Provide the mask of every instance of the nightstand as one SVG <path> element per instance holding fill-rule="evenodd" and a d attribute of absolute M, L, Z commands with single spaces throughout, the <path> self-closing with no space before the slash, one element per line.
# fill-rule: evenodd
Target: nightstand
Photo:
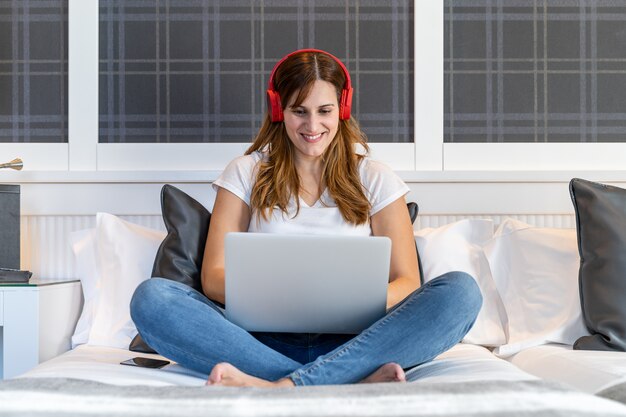
<path fill-rule="evenodd" d="M 82 306 L 82 294 L 79 280 L 56 281 L 31 279 L 29 283 L 0 283 L 0 379 L 11 378 L 27 371 L 42 362 L 58 355 L 70 349 L 70 341 Z"/>

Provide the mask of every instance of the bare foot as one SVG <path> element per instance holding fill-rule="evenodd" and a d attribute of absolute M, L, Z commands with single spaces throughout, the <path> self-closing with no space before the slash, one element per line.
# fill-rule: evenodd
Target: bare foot
<path fill-rule="evenodd" d="M 285 378 L 275 381 L 268 381 L 247 374 L 241 371 L 231 364 L 223 362 L 215 365 L 210 374 L 206 383 L 206 385 L 212 385 L 238 387 L 258 387 L 267 388 L 290 387 L 296 386 L 290 378 Z"/>
<path fill-rule="evenodd" d="M 387 363 L 379 368 L 373 373 L 361 381 L 359 383 L 367 383 L 390 382 L 406 382 L 406 376 L 404 371 L 398 364 L 394 363 Z"/>

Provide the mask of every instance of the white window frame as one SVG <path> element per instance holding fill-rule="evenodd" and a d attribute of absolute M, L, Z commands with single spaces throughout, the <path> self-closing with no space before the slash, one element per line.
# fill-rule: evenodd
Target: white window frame
<path fill-rule="evenodd" d="M 230 160 L 243 153 L 250 144 L 244 143 L 143 144 L 135 143 L 124 143 L 118 144 L 98 143 L 98 0 L 69 0 L 70 31 L 69 36 L 70 67 L 69 80 L 70 92 L 69 96 L 70 142 L 70 169 L 109 171 L 140 171 L 153 170 L 157 171 L 222 170 Z M 384 161 L 399 170 L 415 170 L 415 143 L 375 143 L 371 145 L 373 157 Z"/>
<path fill-rule="evenodd" d="M 626 143 L 444 143 L 443 89 L 444 85 L 444 0 L 414 1 L 415 90 L 414 99 L 414 143 L 371 143 L 372 156 L 385 162 L 397 171 L 471 171 L 494 172 L 494 178 L 503 171 L 623 170 L 626 159 Z M 25 170 L 54 171 L 220 171 L 233 158 L 243 152 L 248 145 L 244 143 L 162 144 L 98 144 L 98 34 L 99 20 L 98 0 L 69 0 L 68 139 L 67 144 L 44 144 L 18 143 L 0 144 L 0 153 L 8 160 L 18 156 L 25 160 Z"/>
<path fill-rule="evenodd" d="M 494 179 L 498 178 L 498 172 L 507 171 L 570 171 L 574 172 L 589 171 L 609 171 L 614 170 L 623 171 L 626 164 L 626 143 L 443 143 L 443 129 L 439 142 L 442 146 L 442 171 L 494 171 Z M 428 23 L 433 29 L 433 22 L 441 22 L 441 27 L 430 35 L 441 35 L 440 43 L 442 55 L 440 61 L 443 65 L 443 21 L 444 0 L 434 0 L 427 2 L 434 8 L 441 11 L 441 18 Z M 431 91 L 432 97 L 443 97 L 443 78 L 441 84 L 435 83 L 440 90 L 437 92 Z M 439 117 L 435 122 L 443 126 L 443 105 Z M 415 4 L 416 9 L 423 7 L 418 0 Z"/>

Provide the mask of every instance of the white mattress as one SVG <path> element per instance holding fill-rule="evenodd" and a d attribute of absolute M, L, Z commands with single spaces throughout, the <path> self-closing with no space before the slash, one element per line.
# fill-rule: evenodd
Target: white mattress
<path fill-rule="evenodd" d="M 434 360 L 419 366 L 407 372 L 407 380 L 412 381 L 416 380 L 434 382 L 463 382 L 489 380 L 515 381 L 534 380 L 538 378 L 521 370 L 512 364 L 495 356 L 485 347 L 465 343 L 457 345 L 448 351 L 440 355 Z"/>
<path fill-rule="evenodd" d="M 140 354 L 123 349 L 83 345 L 41 364 L 19 377 L 61 377 L 88 380 L 117 385 L 144 385 L 157 386 L 180 385 L 204 385 L 207 375 L 186 369 L 174 363 L 160 369 L 148 369 L 119 365 L 120 362 L 135 356 L 163 358 L 157 355 Z M 408 380 L 425 380 L 433 382 L 458 382 L 484 380 L 532 380 L 537 378 L 520 370 L 507 361 L 497 358 L 486 349 L 475 345 L 460 344 L 430 362 L 415 368 L 407 373 Z"/>
<path fill-rule="evenodd" d="M 626 355 L 622 352 L 594 351 L 573 350 L 571 346 L 566 345 L 548 344 L 549 345 L 538 346 L 526 349 L 506 359 L 523 370 L 544 379 L 561 382 L 583 391 L 594 394 L 618 384 L 626 381 Z"/>
<path fill-rule="evenodd" d="M 204 385 L 208 376 L 182 367 L 175 362 L 160 369 L 153 369 L 134 367 L 118 364 L 124 360 L 138 356 L 163 359 L 160 355 L 136 353 L 125 349 L 86 345 L 81 345 L 57 357 L 42 363 L 33 369 L 18 377 L 61 377 L 88 380 L 117 385 L 139 385 L 160 386 L 183 385 Z"/>

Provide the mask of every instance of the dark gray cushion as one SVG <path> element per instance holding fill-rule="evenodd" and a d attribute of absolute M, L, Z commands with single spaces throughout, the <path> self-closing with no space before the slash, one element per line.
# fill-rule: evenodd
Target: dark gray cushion
<path fill-rule="evenodd" d="M 414 223 L 418 215 L 419 211 L 419 207 L 417 203 L 413 202 L 408 202 L 407 205 L 411 221 L 411 223 Z M 421 285 L 422 284 L 424 283 L 423 272 L 421 261 L 416 242 L 416 248 L 418 264 Z"/>
<path fill-rule="evenodd" d="M 211 214 L 203 205 L 176 187 L 167 184 L 162 187 L 161 196 L 162 217 L 168 233 L 158 249 L 153 266 L 152 276 L 166 278 L 183 283 L 202 293 L 201 274 L 201 267 Z M 156 353 L 143 340 L 139 334 L 130 342 L 129 350 L 147 353 Z"/>
<path fill-rule="evenodd" d="M 202 288 L 200 272 L 211 214 L 203 205 L 176 187 L 167 184 L 162 187 L 161 195 L 162 215 L 168 233 L 157 251 L 151 276 L 166 278 L 183 283 L 202 293 Z"/>
<path fill-rule="evenodd" d="M 579 284 L 583 317 L 591 335 L 578 338 L 573 349 L 626 351 L 626 190 L 616 187 L 575 178 L 570 181 L 570 194 L 575 208 L 578 245 L 580 257 Z"/>
<path fill-rule="evenodd" d="M 410 220 L 411 218 L 411 223 L 414 223 L 417 217 L 419 212 L 419 208 L 416 202 L 410 202 L 406 204 L 409 212 Z"/>

